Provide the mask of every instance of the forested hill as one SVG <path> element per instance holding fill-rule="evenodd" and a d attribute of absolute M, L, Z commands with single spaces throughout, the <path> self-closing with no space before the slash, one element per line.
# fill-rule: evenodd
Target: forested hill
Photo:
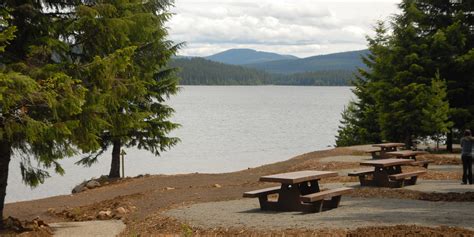
<path fill-rule="evenodd" d="M 323 55 L 293 60 L 282 60 L 258 63 L 250 64 L 246 64 L 245 66 L 273 73 L 281 73 L 286 74 L 306 72 L 322 71 L 345 70 L 356 71 L 356 67 L 365 67 L 361 59 L 361 55 L 365 55 L 370 51 L 366 50 L 360 50 L 358 51 L 353 51 Z"/>
<path fill-rule="evenodd" d="M 215 62 L 201 58 L 176 58 L 170 62 L 170 67 L 178 67 L 182 69 L 179 74 L 181 78 L 180 84 L 183 85 L 302 85 L 325 86 L 348 86 L 353 78 L 354 70 L 323 70 L 316 72 L 311 72 L 291 74 L 277 74 L 269 73 L 259 70 L 241 66 L 231 65 Z"/>
<path fill-rule="evenodd" d="M 230 49 L 204 58 L 212 61 L 235 65 L 240 65 L 266 62 L 280 60 L 294 60 L 299 58 L 291 55 L 283 55 L 275 53 L 266 52 L 253 50 L 254 49 Z"/>
<path fill-rule="evenodd" d="M 182 78 L 179 84 L 186 85 L 263 85 L 265 80 L 271 76 L 269 74 L 259 70 L 215 62 L 202 58 L 194 57 L 196 58 L 176 58 L 170 62 L 170 67 L 177 67 L 181 68 L 179 75 Z"/>

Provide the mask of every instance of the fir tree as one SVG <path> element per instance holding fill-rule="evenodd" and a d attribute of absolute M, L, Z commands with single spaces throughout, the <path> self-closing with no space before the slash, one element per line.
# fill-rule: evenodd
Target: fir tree
<path fill-rule="evenodd" d="M 143 1 L 139 0 L 121 1 L 114 1 L 110 0 L 91 3 L 77 7 L 77 20 L 73 25 L 73 30 L 70 37 L 74 38 L 78 49 L 75 59 L 83 64 L 95 57 L 103 57 L 120 52 L 122 59 L 115 57 L 118 62 L 114 70 L 105 75 L 86 74 L 83 80 L 93 94 L 88 98 L 85 107 L 94 107 L 99 100 L 105 108 L 102 117 L 108 125 L 98 133 L 101 149 L 92 152 L 78 163 L 90 166 L 108 147 L 112 146 L 112 159 L 109 177 L 114 178 L 120 177 L 120 152 L 122 147 L 135 146 L 149 151 L 156 155 L 176 144 L 180 139 L 166 135 L 179 125 L 168 121 L 174 110 L 163 103 L 167 98 L 178 91 L 178 78 L 175 74 L 175 69 L 169 68 L 167 64 L 171 56 L 175 55 L 180 46 L 166 39 L 167 33 L 164 23 L 171 15 L 166 11 L 172 2 L 166 1 Z M 100 77 L 108 77 L 107 84 Z M 95 68 L 91 71 L 100 71 Z"/>
<path fill-rule="evenodd" d="M 439 76 L 435 76 L 437 68 L 431 45 L 440 45 L 443 40 L 442 35 L 427 35 L 425 30 L 419 23 L 425 21 L 427 16 L 417 6 L 417 1 L 411 0 L 405 0 L 399 5 L 402 10 L 401 14 L 395 16 L 392 25 L 393 34 L 386 36 L 381 23 L 376 28 L 377 36 L 373 39 L 369 39 L 369 48 L 371 53 L 364 61 L 370 70 L 360 70 L 361 77 L 356 80 L 354 92 L 359 99 L 352 114 L 353 118 L 345 123 L 340 132 L 344 132 L 344 128 L 358 127 L 362 134 L 368 130 L 373 131 L 375 135 L 379 129 L 380 139 L 395 141 L 403 141 L 410 147 L 414 138 L 438 136 L 452 125 L 447 121 L 448 115 L 448 103 L 445 99 L 446 89 Z M 368 142 L 377 142 L 377 136 L 372 137 L 371 141 L 363 136 L 354 136 L 358 141 L 351 142 L 355 144 Z"/>
<path fill-rule="evenodd" d="M 70 142 L 74 135 L 71 131 L 77 127 L 78 123 L 75 117 L 80 113 L 86 90 L 81 86 L 79 81 L 75 80 L 63 72 L 63 67 L 52 62 L 51 58 L 53 50 L 50 46 L 58 42 L 47 33 L 35 28 L 35 22 L 28 21 L 28 17 L 33 16 L 50 23 L 49 27 L 53 27 L 56 22 L 36 15 L 41 14 L 39 9 L 27 11 L 34 14 L 24 16 L 20 20 L 20 11 L 24 10 L 12 5 L 8 8 L 3 6 L 0 12 L 0 56 L 1 60 L 0 65 L 0 178 L 0 229 L 3 228 L 3 210 L 9 171 L 9 163 L 12 158 L 20 159 L 20 169 L 24 182 L 31 186 L 35 186 L 44 181 L 50 174 L 42 168 L 54 168 L 55 172 L 62 174 L 64 171 L 58 162 L 62 157 L 74 155 L 74 147 Z M 41 39 L 34 39 L 23 36 L 25 28 L 31 29 L 31 34 L 41 35 Z M 36 160 L 40 167 L 32 165 L 32 160 Z M 23 8 L 28 6 L 34 8 L 33 4 L 23 4 Z M 19 35 L 24 38 L 14 40 Z M 23 26 L 17 22 L 24 22 Z"/>

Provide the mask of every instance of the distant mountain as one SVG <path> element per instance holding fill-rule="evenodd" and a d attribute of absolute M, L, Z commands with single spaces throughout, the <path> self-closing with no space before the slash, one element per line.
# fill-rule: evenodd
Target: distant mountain
<path fill-rule="evenodd" d="M 219 62 L 227 64 L 235 65 L 252 64 L 268 62 L 280 60 L 294 60 L 299 58 L 291 55 L 282 55 L 274 53 L 258 51 L 251 49 L 230 49 L 204 58 L 212 61 Z"/>
<path fill-rule="evenodd" d="M 196 58 L 175 58 L 170 62 L 170 66 L 180 68 L 179 76 L 182 78 L 180 82 L 181 85 L 297 85 L 328 86 L 348 86 L 354 78 L 354 71 L 340 70 L 331 70 L 305 73 L 287 74 L 286 75 L 269 73 L 259 70 L 236 65 L 231 65 L 215 62 L 202 58 L 194 57 Z"/>
<path fill-rule="evenodd" d="M 280 73 L 285 74 L 309 72 L 337 70 L 346 70 L 355 72 L 357 67 L 366 68 L 361 59 L 361 56 L 369 53 L 369 50 L 360 50 L 358 51 L 352 51 L 330 54 L 299 59 L 283 60 L 246 64 L 244 66 L 262 70 L 273 73 Z"/>

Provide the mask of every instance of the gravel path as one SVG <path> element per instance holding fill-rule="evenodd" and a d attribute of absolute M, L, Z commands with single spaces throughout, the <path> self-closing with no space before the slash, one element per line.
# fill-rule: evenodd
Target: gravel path
<path fill-rule="evenodd" d="M 402 224 L 409 225 L 438 226 L 442 225 L 462 227 L 473 230 L 474 216 L 474 205 L 470 202 L 434 202 L 392 199 L 372 199 L 343 197 L 340 207 L 326 212 L 306 214 L 298 212 L 264 212 L 260 211 L 257 199 L 245 199 L 221 202 L 202 203 L 183 208 L 170 210 L 165 214 L 189 223 L 190 225 L 208 228 L 222 227 L 226 228 L 233 227 L 242 227 L 258 229 L 275 229 L 298 228 L 317 229 L 322 227 L 327 228 L 346 228 L 353 229 L 358 227 Z"/>
<path fill-rule="evenodd" d="M 107 221 L 98 221 L 76 222 L 71 222 L 53 223 L 49 225 L 53 228 L 55 237 L 77 237 L 81 236 L 114 237 L 120 234 L 126 227 L 124 223 L 120 220 L 109 220 Z"/>

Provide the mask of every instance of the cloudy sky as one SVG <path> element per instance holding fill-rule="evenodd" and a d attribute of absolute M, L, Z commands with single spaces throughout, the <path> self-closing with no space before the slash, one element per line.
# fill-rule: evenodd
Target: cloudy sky
<path fill-rule="evenodd" d="M 373 35 L 373 27 L 377 20 L 388 20 L 393 14 L 398 13 L 397 6 L 398 0 L 256 0 L 175 0 L 175 7 L 170 10 L 175 14 L 168 24 L 171 39 L 177 42 L 186 42 L 186 47 L 180 51 L 180 55 L 195 56 L 205 56 L 233 48 L 250 48 L 262 51 L 267 51 L 304 57 L 366 48 L 365 35 Z"/>

